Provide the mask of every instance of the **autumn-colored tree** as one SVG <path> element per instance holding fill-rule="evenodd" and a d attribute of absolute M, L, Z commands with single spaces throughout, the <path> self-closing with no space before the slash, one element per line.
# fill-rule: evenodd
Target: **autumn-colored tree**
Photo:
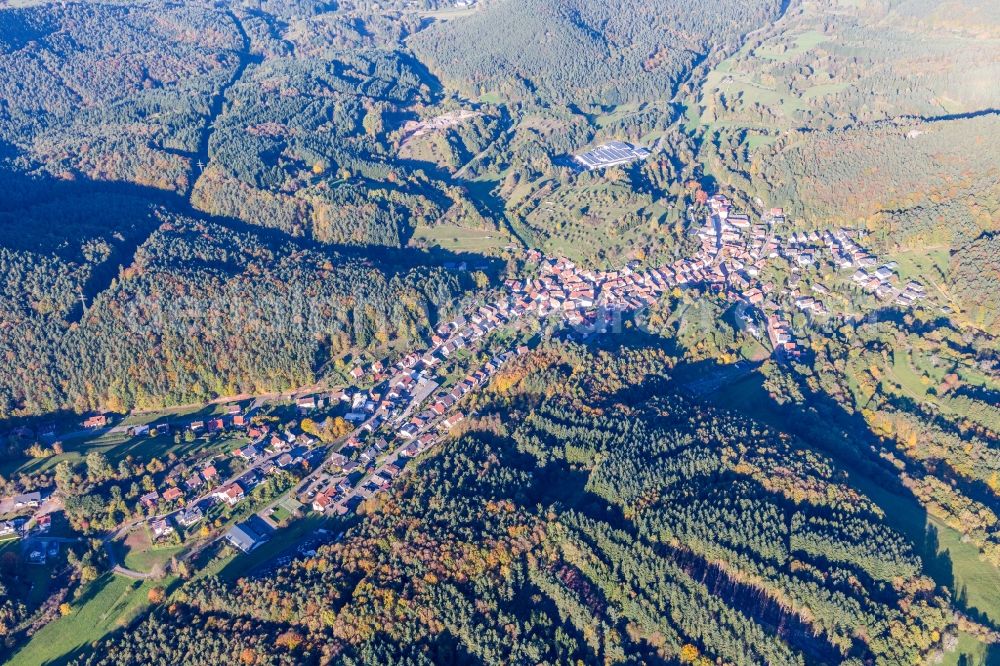
<path fill-rule="evenodd" d="M 695 663 L 699 656 L 700 652 L 696 646 L 689 644 L 685 644 L 681 649 L 679 657 L 681 662 L 686 663 Z"/>
<path fill-rule="evenodd" d="M 68 602 L 64 602 L 59 605 L 59 611 L 61 616 L 66 616 L 72 614 L 72 608 Z"/>
<path fill-rule="evenodd" d="M 304 433 L 323 439 L 319 427 L 312 418 L 303 418 L 300 423 L 300 427 Z"/>
<path fill-rule="evenodd" d="M 255 651 L 251 648 L 248 647 L 243 649 L 240 653 L 240 663 L 250 665 L 255 664 L 257 660 L 257 655 Z"/>
<path fill-rule="evenodd" d="M 157 586 L 150 589 L 147 594 L 148 601 L 153 604 L 162 604 L 166 597 L 165 590 L 162 586 Z"/>
<path fill-rule="evenodd" d="M 327 427 L 334 439 L 346 436 L 351 430 L 350 424 L 343 417 L 339 416 L 327 420 Z"/>
<path fill-rule="evenodd" d="M 383 120 L 381 111 L 376 107 L 372 106 L 368 111 L 363 118 L 362 123 L 364 130 L 368 136 L 374 137 L 380 134 L 383 130 Z"/>
<path fill-rule="evenodd" d="M 303 637 L 296 631 L 291 629 L 284 632 L 277 637 L 275 644 L 280 647 L 284 647 L 290 650 L 294 650 L 302 643 Z"/>

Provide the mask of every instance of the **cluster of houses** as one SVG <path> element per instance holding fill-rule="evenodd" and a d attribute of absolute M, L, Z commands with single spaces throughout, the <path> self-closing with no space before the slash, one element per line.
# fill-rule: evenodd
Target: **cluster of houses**
<path fill-rule="evenodd" d="M 216 455 L 200 460 L 194 465 L 179 461 L 166 473 L 161 490 L 153 490 L 140 497 L 140 501 L 150 513 L 158 515 L 148 524 L 155 540 L 174 534 L 175 529 L 171 522 L 183 528 L 191 528 L 204 518 L 203 500 L 207 499 L 235 506 L 272 472 L 301 462 L 309 455 L 315 440 L 305 432 L 295 433 L 288 429 L 280 433 L 272 431 L 268 424 L 252 425 L 238 405 L 228 406 L 225 417 L 189 423 L 188 429 L 195 433 L 213 432 L 226 428 L 234 427 L 245 430 L 251 443 L 233 450 L 229 458 L 222 460 L 226 468 L 245 469 L 236 479 L 226 482 L 220 471 L 220 458 Z"/>
<path fill-rule="evenodd" d="M 219 432 L 224 430 L 228 427 L 245 428 L 249 426 L 249 419 L 238 404 L 234 404 L 226 407 L 226 411 L 225 415 L 216 417 L 206 420 L 202 420 L 194 421 L 188 424 L 188 429 L 197 434 L 204 432 L 211 433 Z"/>
<path fill-rule="evenodd" d="M 926 297 L 923 286 L 913 280 L 900 289 L 894 263 L 878 266 L 878 260 L 859 244 L 857 231 L 845 230 L 776 233 L 786 219 L 779 207 L 766 211 L 758 224 L 734 209 L 727 197 L 716 195 L 708 199 L 710 214 L 703 225 L 695 229 L 701 247 L 694 255 L 665 265 L 640 269 L 636 263 L 611 271 L 579 268 L 571 260 L 529 252 L 528 259 L 539 266 L 533 278 L 506 280 L 504 290 L 489 302 L 437 328 L 427 350 L 406 354 L 393 363 L 381 361 L 355 366 L 347 373 L 358 382 L 367 378 L 378 388 L 364 389 L 355 387 L 298 398 L 295 405 L 301 416 L 344 403 L 346 419 L 357 428 L 341 452 L 329 454 L 318 480 L 309 483 L 301 496 L 316 512 L 347 512 L 346 500 L 383 491 L 401 471 L 402 459 L 415 456 L 435 445 L 463 416 L 454 410 L 463 397 L 488 381 L 511 357 L 528 351 L 524 346 L 498 355 L 445 391 L 434 380 L 437 367 L 499 328 L 521 318 L 557 316 L 571 324 L 592 326 L 610 322 L 611 313 L 634 311 L 655 303 L 665 291 L 696 284 L 752 306 L 742 314 L 748 332 L 760 337 L 762 323 L 776 355 L 793 358 L 800 353 L 779 300 L 787 300 L 801 311 L 827 316 L 827 288 L 817 283 L 801 292 L 798 285 L 803 269 L 826 262 L 840 269 L 856 268 L 852 281 L 864 290 L 906 307 Z M 140 499 L 152 512 L 161 512 L 169 502 L 174 523 L 187 529 L 204 518 L 200 501 L 185 502 L 185 496 L 208 497 L 234 507 L 271 472 L 308 459 L 315 443 L 308 433 L 272 432 L 267 425 L 253 424 L 236 404 L 223 415 L 187 425 L 194 434 L 219 432 L 228 428 L 245 429 L 252 443 L 231 453 L 249 468 L 236 479 L 223 483 L 213 462 L 192 469 L 180 464 L 167 475 L 167 490 L 147 493 Z M 793 270 L 786 286 L 778 288 L 761 277 L 769 260 L 781 257 Z M 250 525 L 232 528 L 226 538 L 242 551 L 252 549 L 260 540 Z M 149 525 L 156 539 L 174 533 L 168 518 L 156 518 Z M 380 466 L 376 463 L 390 447 L 380 433 L 398 438 L 398 448 Z M 84 427 L 100 428 L 109 424 L 103 414 L 85 420 Z M 151 433 L 148 426 L 134 426 L 133 435 Z"/>
<path fill-rule="evenodd" d="M 404 440 L 414 440 L 428 425 L 446 414 L 466 395 L 476 388 L 485 385 L 501 367 L 516 354 L 525 354 L 528 348 L 521 346 L 514 352 L 504 352 L 490 359 L 478 370 L 468 375 L 454 386 L 450 391 L 437 394 L 430 403 L 426 410 L 414 416 L 396 431 L 397 436 Z M 449 428 L 455 424 L 445 419 L 445 427 Z"/>
<path fill-rule="evenodd" d="M 426 350 L 405 355 L 393 364 L 377 361 L 366 367 L 359 365 L 352 369 L 351 376 L 357 380 L 367 376 L 384 388 L 384 394 L 353 389 L 332 393 L 319 399 L 346 400 L 351 410 L 345 418 L 360 425 L 341 450 L 329 456 L 320 476 L 304 489 L 300 498 L 311 504 L 313 511 L 347 513 L 349 501 L 356 497 L 366 498 L 388 487 L 402 469 L 397 462 L 414 457 L 435 445 L 443 435 L 464 419 L 456 410 L 457 403 L 470 392 L 486 383 L 510 358 L 528 352 L 525 346 L 494 356 L 448 390 L 436 391 L 439 385 L 433 378 L 439 365 L 451 357 L 460 349 L 476 347 L 481 339 L 492 331 L 526 313 L 526 309 L 514 310 L 505 299 L 479 307 L 475 311 L 440 325 L 432 337 L 432 346 Z M 389 450 L 386 438 L 375 436 L 381 432 L 391 433 L 401 443 L 389 458 L 394 461 L 377 466 L 377 460 Z M 300 402 L 299 409 L 310 409 L 313 405 Z"/>
<path fill-rule="evenodd" d="M 382 427 L 389 428 L 402 444 L 396 452 L 396 459 L 414 457 L 435 445 L 442 435 L 464 419 L 455 409 L 456 404 L 472 390 L 485 384 L 513 355 L 527 353 L 527 348 L 522 346 L 513 351 L 499 354 L 468 375 L 448 391 L 434 392 L 439 385 L 431 379 L 433 370 L 456 349 L 472 345 L 490 330 L 512 318 L 499 307 L 485 306 L 469 316 L 443 324 L 435 333 L 432 347 L 425 352 L 409 354 L 389 368 L 380 363 L 361 373 L 391 373 L 385 396 L 367 392 L 352 405 L 367 417 L 357 434 L 349 439 L 342 450 L 329 456 L 326 468 L 331 473 L 322 476 L 303 493 L 315 512 L 348 512 L 347 501 L 355 497 L 366 498 L 389 487 L 402 470 L 395 462 L 387 462 L 376 468 L 376 460 L 390 448 L 385 439 L 373 435 Z M 375 439 L 363 450 L 362 438 Z M 358 487 L 354 481 L 370 473 Z M 426 408 L 414 415 L 414 409 L 424 404 Z M 356 450 L 359 454 L 352 460 L 348 459 Z"/>
<path fill-rule="evenodd" d="M 852 276 L 852 281 L 865 291 L 873 294 L 882 301 L 893 301 L 897 304 L 905 307 L 925 298 L 926 294 L 924 287 L 920 283 L 911 280 L 901 289 L 893 285 L 897 279 L 895 262 L 890 262 L 869 273 L 860 267 Z"/>
<path fill-rule="evenodd" d="M 789 322 L 783 317 L 781 313 L 776 312 L 767 315 L 767 333 L 772 346 L 779 358 L 791 358 L 796 357 L 800 354 L 800 350 L 792 336 Z"/>
<path fill-rule="evenodd" d="M 329 461 L 328 468 L 334 474 L 322 476 L 305 494 L 311 499 L 311 508 L 318 513 L 334 512 L 343 515 L 349 511 L 347 500 L 356 495 L 366 498 L 389 487 L 394 479 L 403 471 L 396 463 L 387 463 L 375 468 L 376 457 L 387 451 L 388 446 L 384 439 L 380 439 L 361 453 L 356 460 L 347 460 L 343 453 L 337 454 Z M 372 472 L 359 488 L 355 481 L 362 478 L 370 471 Z"/>

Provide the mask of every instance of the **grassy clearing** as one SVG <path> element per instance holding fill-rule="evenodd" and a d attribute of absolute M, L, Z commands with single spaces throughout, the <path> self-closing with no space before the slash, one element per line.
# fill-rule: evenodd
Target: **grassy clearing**
<path fill-rule="evenodd" d="M 172 579 L 157 582 L 132 580 L 110 574 L 106 574 L 89 585 L 82 596 L 71 604 L 72 614 L 57 619 L 40 630 L 8 663 L 14 666 L 36 666 L 43 664 L 60 662 L 76 651 L 100 639 L 107 634 L 128 624 L 148 605 L 147 592 L 154 586 L 168 586 Z"/>
<path fill-rule="evenodd" d="M 113 465 L 130 456 L 139 461 L 147 462 L 153 458 L 165 460 L 171 452 L 179 458 L 192 455 L 205 455 L 216 452 L 225 453 L 248 442 L 244 435 L 235 433 L 208 437 L 198 437 L 194 441 L 175 443 L 173 434 L 131 437 L 125 433 L 117 432 L 63 439 L 64 453 L 43 458 L 15 459 L 0 463 L 0 474 L 8 478 L 22 474 L 36 474 L 53 471 L 60 462 L 67 461 L 76 464 L 82 464 L 88 454 L 95 451 L 104 453 Z"/>
<path fill-rule="evenodd" d="M 981 665 L 986 666 L 997 663 L 995 649 L 990 654 L 987 646 L 968 634 L 960 633 L 957 648 L 953 652 L 945 654 L 941 666 L 976 666 Z"/>
<path fill-rule="evenodd" d="M 129 550 L 124 559 L 124 563 L 127 568 L 146 573 L 151 572 L 155 566 L 165 566 L 170 559 L 184 550 L 184 546 L 171 545 L 167 547 L 153 547 L 147 550 Z"/>
<path fill-rule="evenodd" d="M 889 257 L 898 263 L 897 269 L 902 280 L 914 279 L 928 286 L 929 290 L 936 285 L 945 285 L 950 259 L 949 249 L 943 248 L 923 248 L 916 250 L 897 252 Z"/>
<path fill-rule="evenodd" d="M 482 94 L 479 98 L 480 102 L 488 104 L 500 104 L 504 102 L 505 98 L 498 92 L 491 91 Z"/>
<path fill-rule="evenodd" d="M 849 88 L 851 84 L 847 82 L 834 82 L 829 83 L 814 85 L 802 91 L 802 96 L 806 99 L 811 100 L 828 95 L 835 94 Z"/>
<path fill-rule="evenodd" d="M 827 37 L 817 30 L 809 30 L 795 36 L 791 46 L 782 51 L 779 45 L 774 43 L 763 45 L 757 49 L 754 54 L 759 57 L 774 61 L 783 62 L 814 48 L 825 41 L 827 41 Z"/>
<path fill-rule="evenodd" d="M 163 545 L 156 545 L 153 541 L 147 525 L 140 525 L 129 534 L 120 550 L 124 553 L 123 562 L 126 567 L 133 570 L 148 573 L 156 567 L 165 565 L 170 559 L 184 550 L 184 546 L 175 544 Z"/>
<path fill-rule="evenodd" d="M 415 228 L 411 243 L 421 243 L 457 252 L 469 252 L 480 253 L 503 248 L 509 241 L 503 231 L 470 229 L 451 225 L 441 225 L 436 227 L 419 226 Z"/>
<path fill-rule="evenodd" d="M 754 133 L 748 133 L 746 140 L 747 145 L 750 150 L 752 150 L 769 145 L 775 142 L 780 137 L 777 135 L 773 135 Z"/>
<path fill-rule="evenodd" d="M 279 502 L 270 512 L 269 518 L 277 524 L 281 524 L 291 518 L 293 514 Z"/>
<path fill-rule="evenodd" d="M 611 112 L 597 116 L 594 121 L 598 127 L 603 128 L 616 122 L 619 122 L 628 116 L 636 113 L 640 108 L 638 104 L 623 104 L 625 105 L 616 106 Z"/>
<path fill-rule="evenodd" d="M 446 133 L 442 131 L 434 131 L 425 135 L 409 139 L 400 150 L 399 156 L 404 159 L 430 163 L 440 167 L 454 169 L 460 166 L 457 162 L 457 158 L 448 142 Z"/>
<path fill-rule="evenodd" d="M 927 401 L 937 402 L 929 399 L 928 392 L 929 384 L 925 382 L 922 375 L 916 371 L 912 364 L 910 351 L 902 350 L 896 350 L 893 356 L 893 363 L 890 374 L 886 379 L 894 379 L 896 384 L 901 387 L 904 395 L 913 399 L 919 403 Z M 893 386 L 884 386 L 894 393 Z"/>

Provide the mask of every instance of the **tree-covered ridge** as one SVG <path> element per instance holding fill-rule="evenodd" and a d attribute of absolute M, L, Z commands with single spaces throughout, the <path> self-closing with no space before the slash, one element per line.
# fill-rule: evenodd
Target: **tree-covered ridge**
<path fill-rule="evenodd" d="M 884 523 L 880 510 L 851 487 L 852 479 L 796 440 L 751 421 L 664 392 L 671 359 L 654 350 L 590 353 L 578 347 L 549 345 L 504 370 L 477 402 L 478 418 L 439 453 L 420 463 L 391 496 L 367 504 L 363 519 L 340 540 L 265 576 L 226 585 L 213 578 L 184 585 L 176 600 L 78 660 L 82 664 L 161 663 L 168 659 L 206 665 L 221 654 L 250 663 L 702 663 L 845 663 L 908 664 L 927 659 L 952 641 L 955 620 L 947 592 L 934 588 L 911 544 Z"/>
<path fill-rule="evenodd" d="M 60 177 L 124 181 L 179 191 L 189 188 L 189 168 L 216 93 L 238 68 L 240 39 L 232 20 L 226 14 L 197 7 L 84 3 L 68 3 L 4 10 L 0 30 L 0 139 L 23 151 L 22 163 L 30 168 L 37 167 Z"/>
<path fill-rule="evenodd" d="M 405 163 L 394 162 L 388 136 L 395 119 L 415 105 L 430 103 L 428 89 L 415 63 L 397 52 L 357 49 L 324 54 L 322 58 L 270 58 L 252 69 L 229 93 L 230 104 L 217 122 L 210 146 L 211 162 L 196 186 L 193 202 L 201 209 L 333 243 L 403 245 L 416 225 L 432 225 L 455 207 L 469 209 L 473 225 L 484 223 L 458 188 L 452 187 Z"/>
<path fill-rule="evenodd" d="M 685 3 L 668 2 L 648 3 L 627 1 L 595 2 L 588 0 L 561 0 L 553 3 L 534 0 L 503 0 L 487 3 L 470 15 L 434 25 L 411 38 L 408 45 L 448 81 L 474 95 L 495 94 L 508 99 L 551 102 L 564 105 L 605 106 L 669 98 L 680 76 L 702 54 L 712 48 L 723 52 L 737 46 L 742 35 L 778 16 L 779 2 L 736 3 L 725 0 L 701 4 L 695 13 Z"/>
<path fill-rule="evenodd" d="M 959 248 L 951 257 L 950 270 L 950 278 L 955 287 L 956 296 L 970 312 L 970 317 L 984 330 L 998 330 L 1000 326 L 1000 233 L 985 233 L 971 242 Z"/>
<path fill-rule="evenodd" d="M 191 201 L 200 209 L 332 243 L 404 246 L 415 227 L 444 223 L 489 230 L 497 227 L 498 221 L 440 173 L 436 160 L 400 159 L 399 141 L 404 121 L 442 114 L 440 85 L 400 44 L 410 25 L 405 15 L 388 18 L 377 13 L 355 21 L 336 14 L 287 21 L 250 14 L 241 19 L 256 60 L 226 93 L 226 105 L 213 125 L 208 164 L 198 181 Z M 496 114 L 485 114 L 467 141 L 456 141 L 453 169 L 496 136 Z"/>
<path fill-rule="evenodd" d="M 150 213 L 157 227 L 108 287 L 95 298 L 79 321 L 71 324 L 65 318 L 78 306 L 71 264 L 39 261 L 33 254 L 4 252 L 4 275 L 26 279 L 12 286 L 3 301 L 9 353 L 0 360 L 0 406 L 5 415 L 68 409 L 129 409 L 204 400 L 213 396 L 279 390 L 313 384 L 335 358 L 352 349 L 398 344 L 406 346 L 423 338 L 460 288 L 460 279 L 439 269 L 399 269 L 395 272 L 382 271 L 361 260 L 266 236 L 156 210 Z M 23 284 L 33 285 L 38 295 L 24 294 Z"/>

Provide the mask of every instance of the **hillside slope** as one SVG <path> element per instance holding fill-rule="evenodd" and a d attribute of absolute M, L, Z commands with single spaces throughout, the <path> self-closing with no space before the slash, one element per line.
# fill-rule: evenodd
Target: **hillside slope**
<path fill-rule="evenodd" d="M 77 662 L 90 665 L 164 660 L 207 665 L 217 655 L 243 654 L 259 663 L 560 663 L 698 663 L 901 664 L 928 659 L 952 641 L 955 620 L 947 592 L 934 587 L 911 543 L 887 525 L 881 509 L 853 486 L 852 478 L 800 442 L 746 419 L 662 394 L 670 360 L 658 352 L 621 350 L 597 354 L 557 344 L 529 356 L 502 373 L 478 404 L 480 416 L 438 454 L 421 463 L 389 499 L 368 504 L 363 520 L 340 540 L 267 576 L 228 586 L 212 578 L 186 587 L 175 602 Z"/>

